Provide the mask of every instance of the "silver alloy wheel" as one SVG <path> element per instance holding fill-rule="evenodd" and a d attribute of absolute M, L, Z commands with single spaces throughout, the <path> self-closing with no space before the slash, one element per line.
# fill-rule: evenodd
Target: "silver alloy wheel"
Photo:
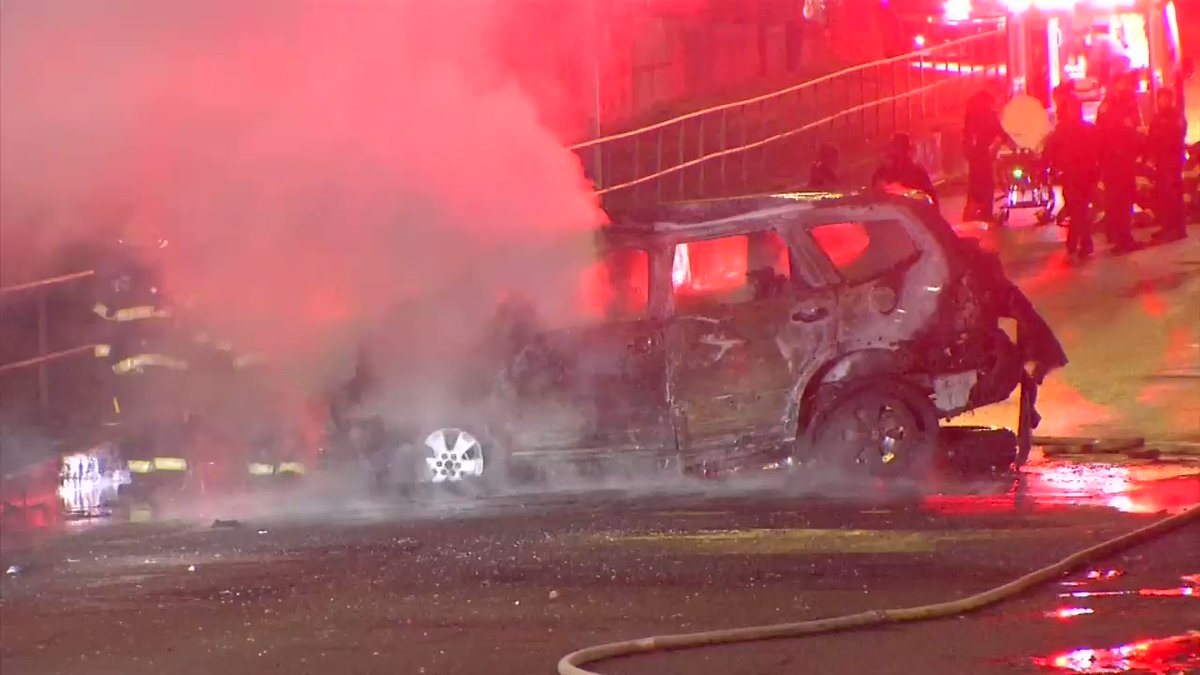
<path fill-rule="evenodd" d="M 428 454 L 425 459 L 430 479 L 434 483 L 459 481 L 465 478 L 478 477 L 483 474 L 484 461 L 482 444 L 476 437 L 464 430 L 452 427 L 436 429 L 426 437 L 424 443 Z"/>

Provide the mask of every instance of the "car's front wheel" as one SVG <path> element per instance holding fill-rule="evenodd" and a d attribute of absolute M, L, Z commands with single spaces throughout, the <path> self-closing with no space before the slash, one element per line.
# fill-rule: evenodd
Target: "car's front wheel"
<path fill-rule="evenodd" d="M 421 449 L 424 454 L 424 464 L 428 481 L 433 483 L 456 482 L 469 479 L 477 479 L 484 476 L 487 459 L 483 440 L 468 430 L 454 426 L 437 428 L 422 438 Z"/>
<path fill-rule="evenodd" d="M 938 417 L 936 408 L 929 397 L 908 383 L 896 378 L 883 377 L 879 379 L 845 384 L 817 398 L 817 409 L 804 436 L 805 455 L 817 465 L 837 468 L 849 474 L 883 478 L 920 477 L 931 467 L 939 446 Z"/>
<path fill-rule="evenodd" d="M 388 461 L 387 474 L 390 483 L 405 490 L 418 486 L 429 486 L 457 493 L 481 495 L 504 492 L 515 483 L 521 482 L 521 476 L 514 475 L 508 457 L 506 444 L 483 423 L 443 423 L 431 425 L 420 431 L 412 431 L 400 435 L 410 440 L 398 445 Z"/>

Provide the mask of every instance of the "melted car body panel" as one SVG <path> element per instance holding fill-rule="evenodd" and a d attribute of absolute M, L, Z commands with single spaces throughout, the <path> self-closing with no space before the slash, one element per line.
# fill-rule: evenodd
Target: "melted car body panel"
<path fill-rule="evenodd" d="M 509 399 L 503 425 L 514 448 L 541 450 L 551 448 L 634 448 L 652 450 L 673 449 L 673 436 L 667 423 L 666 362 L 662 329 L 652 320 L 614 322 L 582 329 L 548 333 L 520 349 L 508 371 Z"/>
<path fill-rule="evenodd" d="M 997 260 L 961 240 L 929 204 L 904 197 L 873 194 L 839 195 L 823 193 L 740 198 L 664 206 L 650 212 L 619 217 L 601 233 L 605 245 L 646 251 L 644 313 L 574 330 L 516 330 L 494 354 L 498 376 L 488 407 L 491 428 L 500 429 L 513 456 L 559 452 L 571 458 L 637 451 L 681 458 L 685 464 L 736 463 L 766 453 L 787 453 L 789 443 L 799 438 L 827 390 L 868 382 L 882 373 L 900 379 L 932 400 L 939 414 L 947 418 L 1008 397 L 1022 381 L 1029 362 L 1042 374 L 1067 362 L 1050 329 L 1004 273 Z M 680 274 L 681 248 L 728 238 L 745 242 L 732 247 L 741 267 L 724 271 L 719 284 L 683 289 L 688 274 Z M 1011 339 L 998 325 L 1006 316 L 1018 322 L 1018 339 Z"/>

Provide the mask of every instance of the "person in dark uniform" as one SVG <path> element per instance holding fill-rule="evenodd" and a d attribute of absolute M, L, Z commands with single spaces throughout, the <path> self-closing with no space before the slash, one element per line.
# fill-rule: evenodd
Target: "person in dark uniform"
<path fill-rule="evenodd" d="M 827 143 L 820 146 L 817 160 L 811 165 L 808 189 L 816 191 L 830 190 L 838 186 L 840 182 L 837 171 L 838 167 L 839 156 L 837 148 Z"/>
<path fill-rule="evenodd" d="M 968 166 L 967 200 L 963 215 L 963 220 L 981 220 L 991 223 L 994 219 L 995 190 L 996 186 L 995 169 L 997 145 L 1008 138 L 1002 128 L 994 97 L 982 90 L 970 98 L 967 104 L 963 127 L 964 151 Z"/>
<path fill-rule="evenodd" d="M 1176 97 L 1172 90 L 1164 88 L 1157 91 L 1157 111 L 1150 123 L 1146 150 L 1147 158 L 1153 166 L 1154 198 L 1154 211 L 1160 227 L 1153 237 L 1160 241 L 1173 241 L 1187 237 L 1185 218 L 1183 183 L 1183 171 L 1187 129 L 1186 118 L 1175 105 Z"/>
<path fill-rule="evenodd" d="M 161 448 L 178 445 L 186 413 L 173 404 L 177 397 L 178 380 L 170 375 L 187 368 L 186 362 L 169 347 L 175 329 L 173 312 L 162 290 L 156 260 L 165 240 L 151 234 L 118 239 L 102 256 L 96 267 L 96 293 L 92 310 L 101 320 L 97 325 L 96 356 L 104 359 L 110 370 L 113 421 L 120 425 L 122 453 L 148 460 Z"/>
<path fill-rule="evenodd" d="M 1115 77 L 1110 92 L 1102 102 L 1098 112 L 1096 126 L 1103 144 L 1101 159 L 1101 172 L 1104 188 L 1104 201 L 1106 236 L 1115 254 L 1137 250 L 1139 246 L 1132 236 L 1132 217 L 1136 194 L 1137 161 L 1141 154 L 1143 142 L 1140 132 L 1141 120 L 1130 74 L 1125 73 Z"/>
<path fill-rule="evenodd" d="M 1052 97 L 1055 109 L 1056 123 L 1065 119 L 1069 119 L 1074 115 L 1072 106 L 1079 105 L 1082 111 L 1082 105 L 1075 88 L 1074 80 L 1066 79 L 1052 90 Z M 1061 207 L 1056 217 L 1057 223 L 1062 227 L 1073 210 L 1070 205 L 1070 199 L 1064 190 Z"/>
<path fill-rule="evenodd" d="M 1195 222 L 1200 221 L 1200 143 L 1190 145 L 1187 149 L 1187 157 L 1183 169 L 1183 187 L 1185 207 L 1185 222 Z"/>
<path fill-rule="evenodd" d="M 1058 123 L 1046 142 L 1044 157 L 1050 167 L 1058 172 L 1061 177 L 1065 211 L 1069 229 L 1066 245 L 1069 255 L 1077 255 L 1082 259 L 1090 258 L 1094 250 L 1090 207 L 1095 197 L 1095 187 L 1100 175 L 1100 146 L 1095 126 L 1085 121 L 1083 117 L 1082 106 L 1077 99 L 1065 99 L 1058 109 Z"/>
<path fill-rule="evenodd" d="M 929 196 L 935 207 L 939 204 L 935 189 L 928 172 L 914 160 L 912 143 L 909 134 L 899 133 L 894 136 L 889 144 L 885 161 L 874 173 L 871 183 L 875 188 L 885 189 L 890 185 L 899 185 L 910 190 L 922 192 Z"/>

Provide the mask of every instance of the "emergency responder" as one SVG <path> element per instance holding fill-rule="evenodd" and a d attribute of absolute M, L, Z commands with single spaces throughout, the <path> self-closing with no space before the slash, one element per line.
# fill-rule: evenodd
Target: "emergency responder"
<path fill-rule="evenodd" d="M 839 185 L 838 168 L 839 154 L 837 148 L 831 144 L 825 143 L 819 147 L 817 160 L 811 165 L 808 189 L 816 191 L 831 190 Z"/>
<path fill-rule="evenodd" d="M 967 103 L 963 129 L 964 149 L 968 167 L 967 199 L 962 219 L 993 222 L 996 184 L 995 170 L 996 154 L 999 146 L 1007 137 L 1002 128 L 995 100 L 988 92 L 980 91 L 970 98 Z"/>
<path fill-rule="evenodd" d="M 1080 106 L 1080 115 L 1082 111 L 1081 102 L 1075 89 L 1074 80 L 1066 79 L 1053 89 L 1052 96 L 1055 108 L 1056 120 L 1060 122 L 1065 119 L 1070 119 L 1074 112 L 1073 106 Z M 1057 222 L 1061 227 L 1073 211 L 1069 201 L 1072 195 L 1068 196 L 1067 191 L 1064 190 L 1062 205 L 1056 217 Z"/>
<path fill-rule="evenodd" d="M 1200 143 L 1188 146 L 1186 160 L 1183 171 L 1183 184 L 1184 198 L 1186 207 L 1185 222 L 1195 222 L 1200 221 Z"/>
<path fill-rule="evenodd" d="M 1131 74 L 1124 73 L 1114 78 L 1110 91 L 1101 104 L 1098 112 L 1096 126 L 1104 145 L 1101 157 L 1101 174 L 1103 183 L 1106 236 L 1114 253 L 1126 253 L 1140 248 L 1132 235 L 1132 218 L 1137 186 L 1137 166 L 1143 143 L 1140 131 L 1141 120 Z"/>
<path fill-rule="evenodd" d="M 97 266 L 97 295 L 93 310 L 102 320 L 96 355 L 105 359 L 115 377 L 113 384 L 112 410 L 123 429 L 123 449 L 127 456 L 133 452 L 152 453 L 157 446 L 178 441 L 178 433 L 184 425 L 185 409 L 175 405 L 177 382 L 161 374 L 186 369 L 187 362 L 163 348 L 174 331 L 173 313 L 162 292 L 155 267 L 157 252 L 166 246 L 166 240 L 154 234 L 140 236 L 127 235 L 105 254 Z"/>
<path fill-rule="evenodd" d="M 139 241 L 120 240 L 97 267 L 98 292 L 92 311 L 107 323 L 101 325 L 103 334 L 101 355 L 109 358 L 114 373 L 122 374 L 151 365 L 177 366 L 170 357 L 147 351 L 160 341 L 169 328 L 173 311 L 166 305 L 149 253 L 160 244 L 146 245 Z M 154 243 L 161 240 L 150 238 Z"/>
<path fill-rule="evenodd" d="M 1081 103 L 1077 99 L 1064 98 L 1058 110 L 1058 123 L 1046 142 L 1044 157 L 1050 167 L 1060 174 L 1064 199 L 1063 209 L 1066 213 L 1069 228 L 1066 246 L 1069 255 L 1077 255 L 1085 261 L 1094 251 L 1090 208 L 1095 196 L 1095 186 L 1100 174 L 1100 153 L 1096 127 L 1084 120 Z"/>
<path fill-rule="evenodd" d="M 1150 123 L 1146 151 L 1147 158 L 1153 167 L 1154 196 L 1153 209 L 1160 228 L 1153 236 L 1157 241 L 1173 241 L 1187 237 L 1184 211 L 1183 172 L 1187 127 L 1185 117 L 1175 104 L 1176 99 L 1173 91 L 1167 88 L 1158 89 L 1156 97 L 1157 111 Z"/>
<path fill-rule="evenodd" d="M 927 171 L 914 160 L 912 143 L 909 134 L 899 133 L 892 138 L 887 149 L 887 155 L 884 162 L 874 173 L 871 183 L 875 188 L 886 190 L 889 185 L 899 185 L 910 190 L 922 192 L 927 195 L 936 207 L 938 200 L 932 181 Z"/>

